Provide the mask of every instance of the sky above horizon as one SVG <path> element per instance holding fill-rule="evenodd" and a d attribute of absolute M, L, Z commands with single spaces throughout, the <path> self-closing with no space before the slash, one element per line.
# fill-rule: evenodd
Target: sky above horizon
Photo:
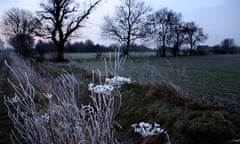
<path fill-rule="evenodd" d="M 203 28 L 209 37 L 207 41 L 201 44 L 203 44 L 212 46 L 218 44 L 225 38 L 234 38 L 236 44 L 240 46 L 240 19 L 239 15 L 240 11 L 240 0 L 142 0 L 147 4 L 145 5 L 150 5 L 153 9 L 153 11 L 166 7 L 175 11 L 183 15 L 183 20 L 188 22 L 193 21 L 198 25 Z M 103 23 L 103 17 L 107 15 L 114 15 L 115 6 L 119 5 L 121 0 L 103 0 L 101 4 L 97 6 L 96 10 L 92 14 L 86 24 L 86 27 L 81 30 L 82 36 L 80 39 L 90 39 L 97 43 L 108 45 L 109 41 L 105 39 L 101 38 L 101 30 L 100 28 Z M 39 6 L 40 0 L 9 0 L 1 2 L 0 16 L 2 17 L 3 13 L 7 10 L 13 7 L 17 7 L 27 9 L 34 11 L 40 10 Z"/>

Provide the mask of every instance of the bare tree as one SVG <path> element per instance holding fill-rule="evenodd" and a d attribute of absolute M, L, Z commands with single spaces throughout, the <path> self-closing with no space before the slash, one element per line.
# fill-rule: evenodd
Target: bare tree
<path fill-rule="evenodd" d="M 34 41 L 33 36 L 35 36 L 36 32 L 40 29 L 41 25 L 39 21 L 34 15 L 31 11 L 26 10 L 17 8 L 13 8 L 11 9 L 10 9 L 4 13 L 3 20 L 1 24 L 2 26 L 2 33 L 7 36 L 8 41 L 15 49 L 17 53 L 25 57 L 28 52 L 33 46 Z"/>
<path fill-rule="evenodd" d="M 152 14 L 148 16 L 148 23 L 146 26 L 146 30 L 150 35 L 150 37 L 157 41 L 158 44 L 160 44 L 159 53 L 162 56 L 166 56 L 166 48 L 167 44 L 169 44 L 171 40 L 172 28 L 179 20 L 181 16 L 173 11 L 166 8 L 163 8 Z"/>
<path fill-rule="evenodd" d="M 31 35 L 35 34 L 38 29 L 40 29 L 40 23 L 38 20 L 31 11 L 23 9 L 16 8 L 12 8 L 10 9 L 4 13 L 2 23 L 2 32 L 3 34 L 11 37 L 20 34 Z"/>
<path fill-rule="evenodd" d="M 136 40 L 144 38 L 146 35 L 143 31 L 144 21 L 145 23 L 147 13 L 152 9 L 148 6 L 146 6 L 144 2 L 141 2 L 137 0 L 123 0 L 121 5 L 116 8 L 115 14 L 113 17 L 107 16 L 104 19 L 104 23 L 102 29 L 102 35 L 105 37 L 110 38 L 110 39 L 119 41 L 124 47 L 123 53 L 124 55 L 128 55 L 132 43 Z"/>
<path fill-rule="evenodd" d="M 43 21 L 44 25 L 42 33 L 46 38 L 51 39 L 58 49 L 58 52 L 57 61 L 65 61 L 64 56 L 64 46 L 67 41 L 74 36 L 74 34 L 79 28 L 83 27 L 83 24 L 88 17 L 94 9 L 102 0 L 94 0 L 92 1 L 90 0 L 82 5 L 82 7 L 80 7 L 80 3 L 75 0 L 43 0 L 43 1 L 40 5 L 42 9 L 39 13 Z"/>
<path fill-rule="evenodd" d="M 186 38 L 187 42 L 190 46 L 190 55 L 194 54 L 193 53 L 194 46 L 195 48 L 199 42 L 203 42 L 204 41 L 209 37 L 206 36 L 208 35 L 204 33 L 203 29 L 199 27 L 193 22 L 187 22 L 189 23 L 185 23 L 184 30 L 186 34 Z"/>

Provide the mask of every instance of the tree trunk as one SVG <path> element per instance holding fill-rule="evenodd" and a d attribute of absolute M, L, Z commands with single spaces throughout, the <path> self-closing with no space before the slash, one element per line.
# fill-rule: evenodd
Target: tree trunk
<path fill-rule="evenodd" d="M 193 55 L 193 41 L 194 40 L 190 39 L 190 55 Z"/>
<path fill-rule="evenodd" d="M 179 40 L 179 35 L 177 34 L 176 42 L 174 46 L 174 56 L 177 57 L 179 53 L 179 45 L 180 47 Z"/>
<path fill-rule="evenodd" d="M 193 45 L 191 41 L 190 46 L 190 55 L 193 55 Z"/>
<path fill-rule="evenodd" d="M 57 49 L 58 49 L 57 52 L 57 56 L 56 61 L 59 62 L 65 62 L 68 60 L 64 59 L 64 44 L 58 44 Z"/>
<path fill-rule="evenodd" d="M 129 55 L 129 51 L 131 43 L 131 26 L 130 24 L 128 30 L 127 41 L 126 48 L 124 52 L 124 56 L 128 56 Z"/>
<path fill-rule="evenodd" d="M 164 58 L 166 55 L 166 50 L 165 41 L 165 37 L 163 37 L 163 41 L 161 42 L 163 42 L 162 47 L 162 54 L 161 54 Z"/>
<path fill-rule="evenodd" d="M 177 57 L 179 52 L 179 44 L 177 42 L 174 47 L 174 56 Z"/>
<path fill-rule="evenodd" d="M 130 41 L 128 39 L 127 43 L 126 48 L 124 52 L 124 56 L 128 56 L 129 54 L 130 45 Z"/>

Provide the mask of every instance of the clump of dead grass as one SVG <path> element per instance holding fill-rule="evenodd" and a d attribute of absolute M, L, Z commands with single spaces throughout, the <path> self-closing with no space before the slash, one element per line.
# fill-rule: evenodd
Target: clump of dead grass
<path fill-rule="evenodd" d="M 166 83 L 162 82 L 156 82 L 154 83 L 149 83 L 144 85 L 144 91 L 143 89 L 144 95 L 144 99 L 149 99 L 153 98 L 156 99 L 160 99 L 164 100 L 169 103 L 176 105 L 184 105 L 185 101 L 185 99 L 179 91 L 172 86 Z"/>

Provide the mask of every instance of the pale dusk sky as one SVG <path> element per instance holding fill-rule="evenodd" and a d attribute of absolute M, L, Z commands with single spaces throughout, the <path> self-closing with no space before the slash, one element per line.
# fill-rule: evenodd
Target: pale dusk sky
<path fill-rule="evenodd" d="M 203 43 L 211 46 L 219 43 L 225 38 L 234 38 L 237 45 L 240 45 L 240 7 L 240 0 L 142 0 L 148 5 L 150 5 L 153 9 L 155 11 L 164 7 L 167 7 L 177 12 L 182 13 L 184 21 L 193 21 L 201 27 L 202 27 L 209 37 L 207 41 Z M 121 0 L 103 0 L 101 4 L 97 6 L 96 10 L 91 14 L 90 18 L 86 24 L 86 27 L 81 30 L 82 36 L 81 40 L 90 39 L 97 43 L 108 45 L 108 41 L 101 38 L 101 32 L 100 27 L 103 23 L 103 17 L 107 15 L 113 15 L 114 13 L 115 6 L 119 4 Z M 3 12 L 13 7 L 17 7 L 31 10 L 32 11 L 40 10 L 39 6 L 40 0 L 2 0 L 0 3 L 1 4 L 0 15 L 2 18 Z"/>

